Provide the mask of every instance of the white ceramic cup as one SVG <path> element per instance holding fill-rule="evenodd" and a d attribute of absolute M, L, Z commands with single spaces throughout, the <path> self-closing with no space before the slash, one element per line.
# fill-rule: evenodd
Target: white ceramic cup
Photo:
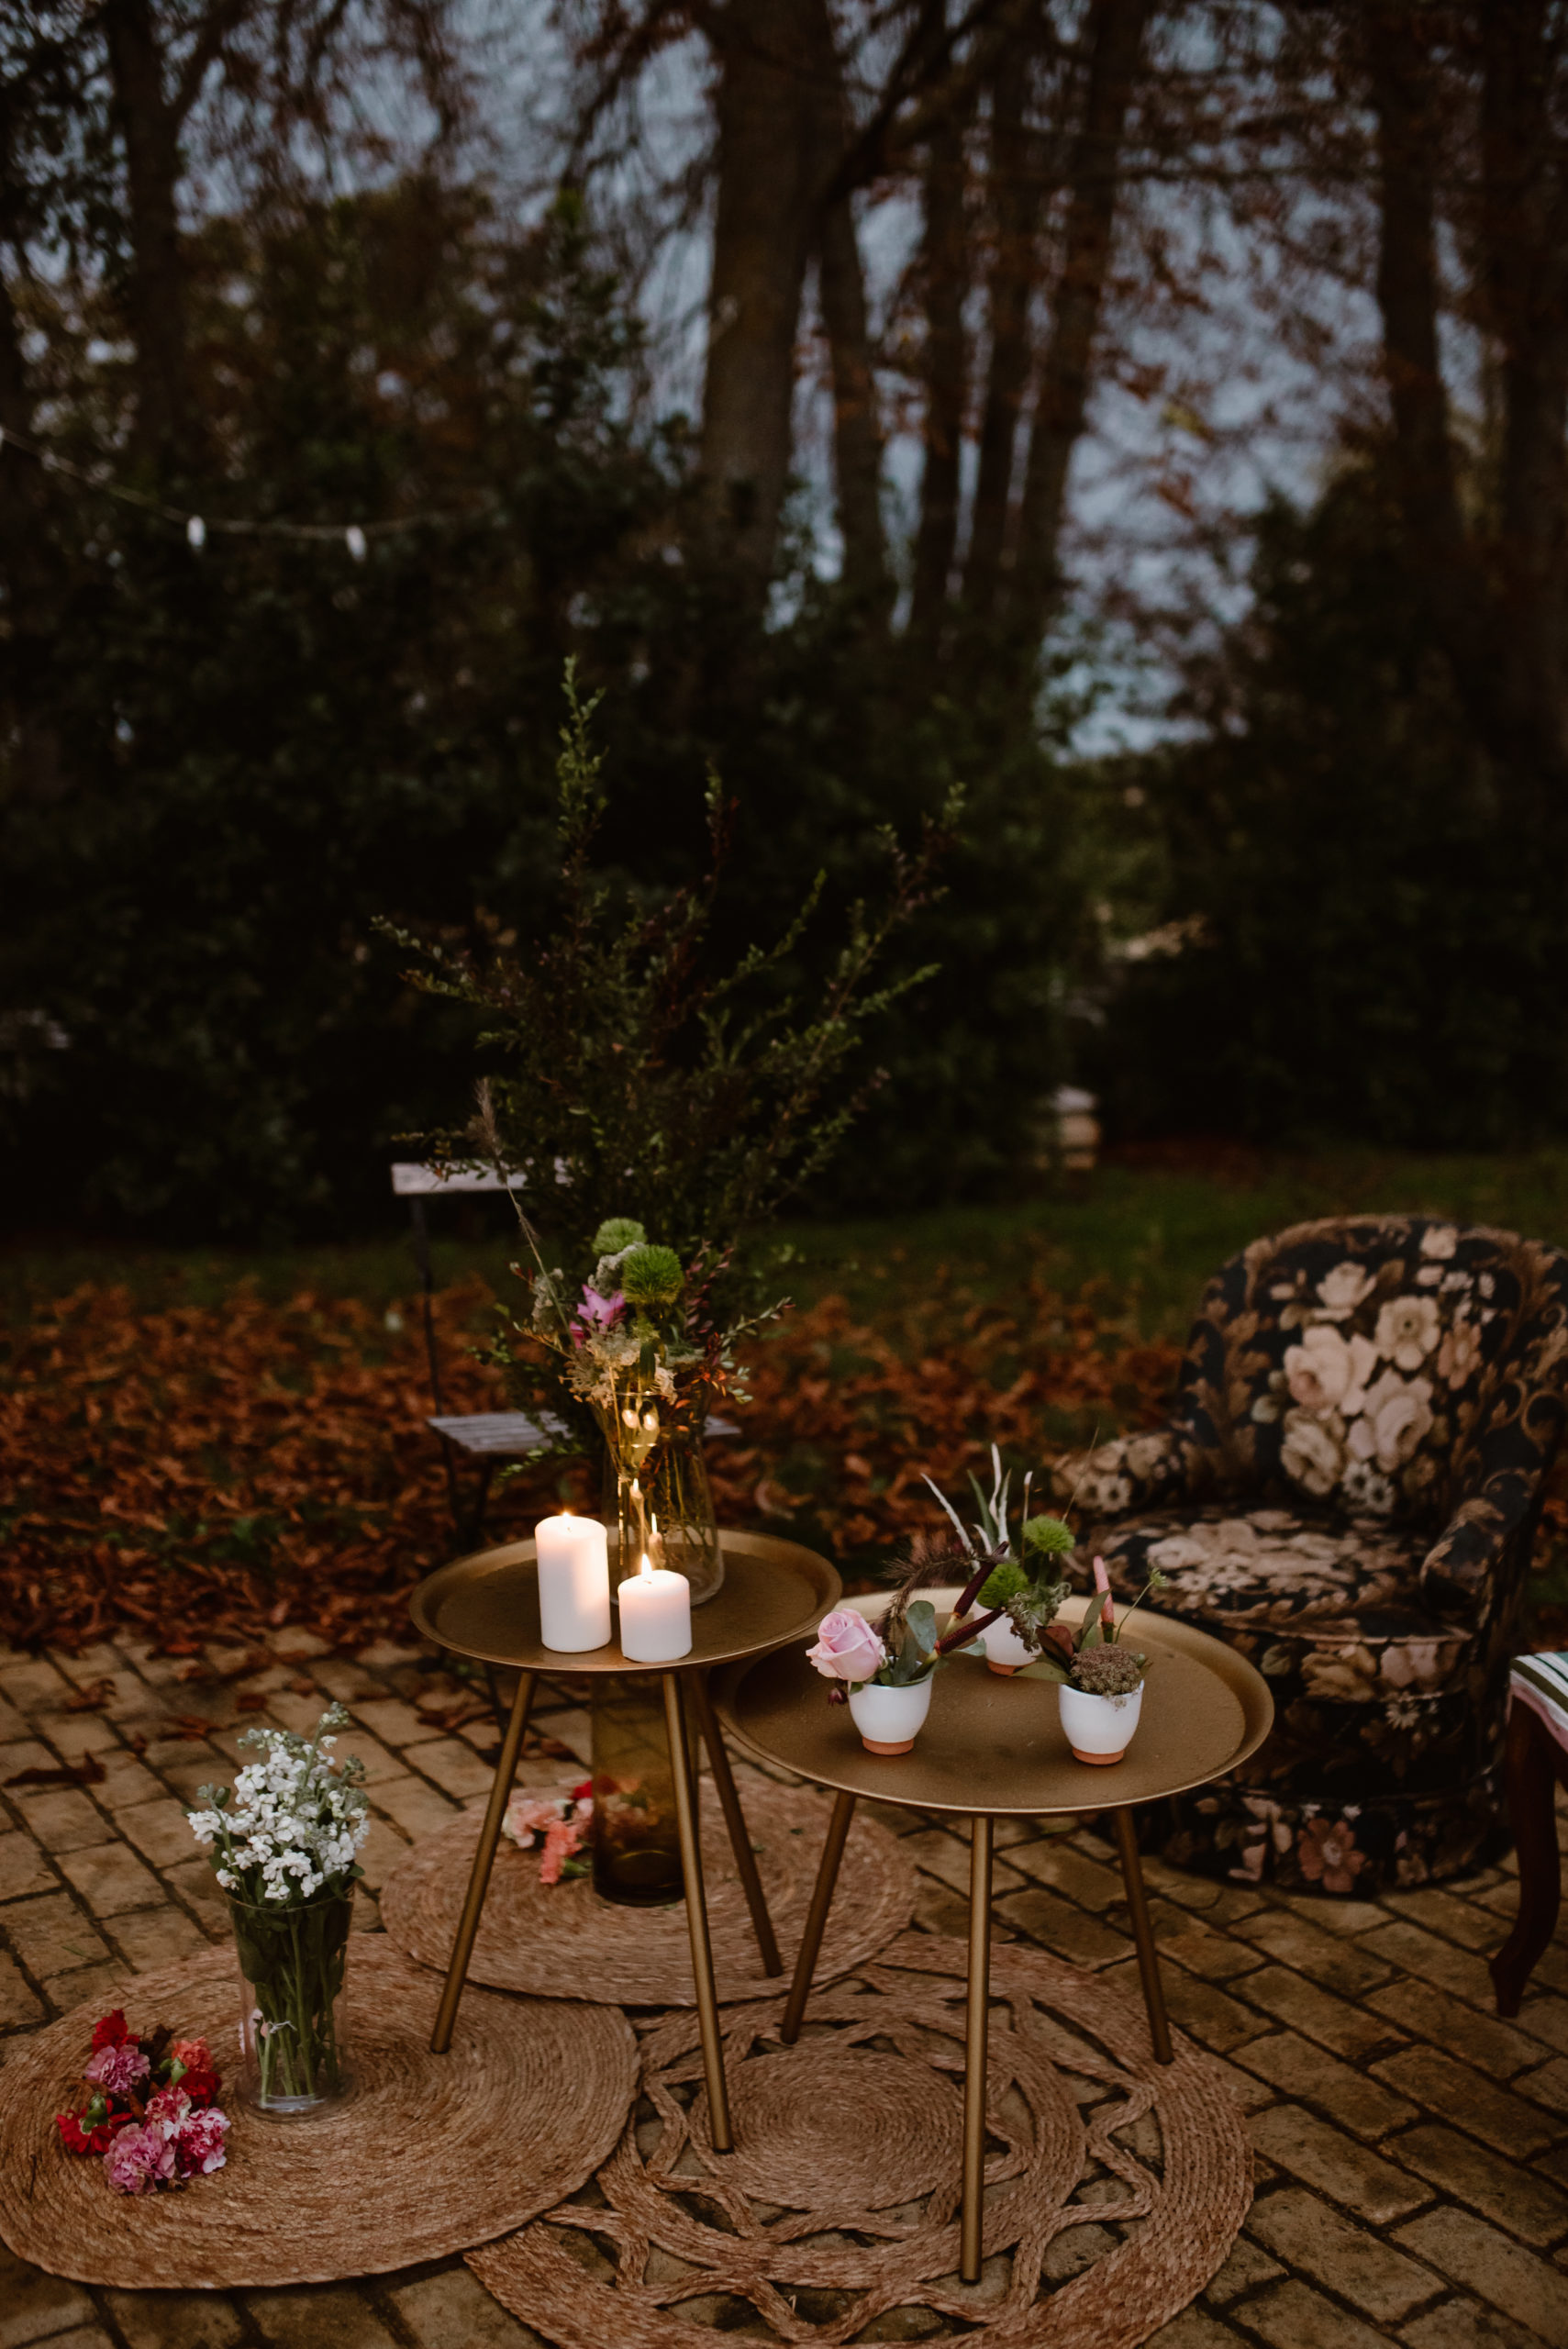
<path fill-rule="evenodd" d="M 1102 1696 L 1062 1685 L 1058 1691 L 1062 1726 L 1075 1757 L 1081 1761 L 1106 1766 L 1121 1761 L 1140 1720 L 1143 1691 L 1142 1683 L 1135 1690 L 1121 1696 Z"/>
<path fill-rule="evenodd" d="M 1018 1636 L 1008 1619 L 1004 1616 L 985 1630 L 975 1645 L 984 1652 L 988 1668 L 995 1673 L 1007 1676 L 1037 1658 Z"/>
<path fill-rule="evenodd" d="M 928 1674 L 923 1680 L 901 1687 L 870 1684 L 850 1690 L 848 1701 L 851 1716 L 868 1752 L 895 1755 L 910 1750 L 929 1709 L 934 1674 Z"/>

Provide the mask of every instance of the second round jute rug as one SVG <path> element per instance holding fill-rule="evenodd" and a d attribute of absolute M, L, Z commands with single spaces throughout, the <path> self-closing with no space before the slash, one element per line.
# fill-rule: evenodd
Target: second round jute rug
<path fill-rule="evenodd" d="M 502 1837 L 469 1970 L 469 1980 L 525 1994 L 608 2000 L 628 2005 L 690 2006 L 695 1997 L 684 1903 L 647 1910 L 616 1907 L 597 1898 L 586 1877 L 541 1886 L 538 1853 L 522 1851 Z M 819 1982 L 843 1974 L 876 1953 L 909 1923 L 915 1902 L 915 1870 L 895 1837 L 862 1809 L 851 1826 L 817 1974 Z M 828 1799 L 808 1788 L 782 1786 L 749 1770 L 740 1774 L 741 1798 L 777 1940 L 787 1968 L 799 1946 L 830 1810 Z M 446 1970 L 477 1841 L 480 1819 L 471 1811 L 420 1841 L 388 1877 L 382 1890 L 381 1917 L 391 1939 L 423 1964 Z M 706 1780 L 700 1805 L 705 1885 L 718 1997 L 727 2002 L 769 1995 L 781 1986 L 764 1972 L 717 1798 Z"/>
<path fill-rule="evenodd" d="M 346 2046 L 354 2084 L 341 2105 L 305 2121 L 265 2120 L 231 2094 L 240 1988 L 233 1949 L 220 1948 L 128 1982 L 75 2010 L 16 2051 L 0 2076 L 0 2234 L 19 2257 L 79 2282 L 118 2288 L 204 2288 L 323 2282 L 411 2266 L 505 2233 L 583 2185 L 617 2143 L 633 2103 L 638 2068 L 635 2036 L 614 2008 L 503 1998 L 471 1988 L 463 1998 L 450 2054 L 434 2057 L 428 2047 L 440 1982 L 375 1935 L 354 1937 L 349 1954 Z M 78 2104 L 95 2021 L 117 2004 L 139 2033 L 166 2022 L 180 2036 L 206 2036 L 226 2077 L 219 2102 L 231 2118 L 227 2166 L 178 2190 L 126 2199 L 108 2187 L 101 2160 L 66 2154 L 53 2116 Z"/>
<path fill-rule="evenodd" d="M 639 2106 L 616 2151 L 586 2189 L 513 2235 L 469 2253 L 469 2266 L 508 2310 L 562 2349 L 714 2349 L 715 2333 L 825 2349 L 862 2339 L 964 2340 L 973 2349 L 1134 2349 L 1193 2299 L 1223 2262 L 1251 2201 L 1251 2164 L 1240 2114 L 1211 2064 L 1178 2037 L 1173 2065 L 1153 2064 L 1142 2010 L 1096 1980 L 1031 1949 L 994 1948 L 983 2277 L 971 2288 L 958 2279 L 966 1949 L 961 1943 L 909 1932 L 851 1980 L 815 1993 L 803 2039 L 791 2049 L 777 2040 L 782 1999 L 730 2009 L 723 2025 L 737 2150 L 728 2157 L 712 2152 L 695 2018 L 671 2014 L 643 2038 Z"/>

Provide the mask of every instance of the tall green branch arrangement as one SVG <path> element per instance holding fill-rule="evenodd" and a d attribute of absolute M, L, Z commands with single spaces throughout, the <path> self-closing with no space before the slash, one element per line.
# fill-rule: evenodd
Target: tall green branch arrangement
<path fill-rule="evenodd" d="M 489 1063 L 475 1117 L 464 1128 L 421 1138 L 438 1163 L 492 1165 L 523 1183 L 516 1202 L 537 1281 L 557 1248 L 575 1261 L 562 1298 L 591 1273 L 599 1253 L 592 1237 L 618 1219 L 631 1219 L 676 1252 L 685 1273 L 683 1310 L 689 1337 L 700 1345 L 715 1328 L 719 1292 L 731 1286 L 741 1233 L 764 1222 L 828 1163 L 881 1074 L 862 1062 L 866 1029 L 936 966 L 884 976 L 889 941 L 940 889 L 935 874 L 959 814 L 956 795 L 907 849 L 888 828 L 878 834 L 888 879 L 877 903 L 854 902 L 825 980 L 795 978 L 795 957 L 821 908 L 822 874 L 773 941 L 754 943 L 728 968 L 717 967 L 709 935 L 731 840 L 734 808 L 711 769 L 706 785 L 707 852 L 703 877 L 650 910 L 595 863 L 609 805 L 592 726 L 601 696 L 584 696 L 569 660 L 557 767 L 560 874 L 553 923 L 519 945 L 495 930 L 478 952 L 383 926 L 415 958 L 406 976 L 420 990 L 475 1008 L 484 1018 L 478 1047 Z"/>

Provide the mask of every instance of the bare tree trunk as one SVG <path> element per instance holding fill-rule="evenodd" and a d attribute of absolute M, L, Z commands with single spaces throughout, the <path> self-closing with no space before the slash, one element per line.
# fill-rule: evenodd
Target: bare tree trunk
<path fill-rule="evenodd" d="M 0 451 L 0 738 L 6 786 L 38 798 L 53 798 L 62 787 L 62 760 L 58 732 L 39 696 L 52 668 L 58 584 L 48 530 L 48 483 L 35 462 L 16 450 Z M 0 270 L 0 428 L 28 439 L 33 432 L 35 400 L 25 353 L 21 323 L 9 285 Z M 3 132 L 0 128 L 0 203 L 8 216 L 13 211 Z"/>
<path fill-rule="evenodd" d="M 809 0 L 732 0 L 713 21 L 720 72 L 717 98 L 718 168 L 701 453 L 706 529 L 713 550 L 734 564 L 759 611 L 770 578 L 789 467 L 796 339 L 805 269 L 816 231 L 813 199 L 820 92 L 815 75 Z"/>
<path fill-rule="evenodd" d="M 1059 588 L 1058 548 L 1071 456 L 1084 429 L 1095 340 L 1112 248 L 1118 198 L 1119 158 L 1151 0 L 1094 0 L 1088 27 L 1089 54 L 1083 116 L 1069 165 L 1070 199 L 1053 320 L 1040 371 L 1019 522 L 1018 549 L 1006 608 L 1010 637 L 1023 656 L 1030 659 L 1041 638 Z"/>
<path fill-rule="evenodd" d="M 1497 685 L 1510 734 L 1535 745 L 1537 761 L 1561 779 L 1568 778 L 1568 204 L 1549 110 L 1551 68 L 1544 0 L 1514 0 L 1480 9 L 1483 63 L 1482 131 L 1483 181 L 1481 242 L 1485 268 L 1487 323 L 1501 346 L 1504 426 L 1499 487 L 1496 578 L 1499 609 Z"/>
<path fill-rule="evenodd" d="M 968 273 L 967 239 L 964 209 L 966 113 L 956 110 L 939 122 L 929 143 L 925 173 L 923 239 L 919 272 L 925 311 L 925 382 L 924 463 L 914 557 L 909 636 L 922 645 L 935 645 L 946 616 L 960 518 L 961 469 L 968 368 L 967 339 L 963 313 Z"/>
<path fill-rule="evenodd" d="M 850 202 L 846 196 L 829 205 L 823 216 L 818 250 L 820 298 L 833 369 L 835 469 L 839 518 L 843 541 L 843 583 L 847 591 L 866 606 L 869 614 L 885 619 L 892 604 L 891 584 L 881 500 L 883 443 L 862 263 Z"/>
<path fill-rule="evenodd" d="M 135 346 L 139 443 L 146 454 L 165 462 L 190 428 L 191 411 L 188 382 L 185 283 L 178 234 L 177 193 L 181 173 L 178 112 L 165 90 L 164 64 L 150 0 L 104 0 L 102 20 L 107 44 L 117 113 L 125 144 L 131 261 L 128 291 L 128 319 Z"/>
<path fill-rule="evenodd" d="M 891 582 L 881 501 L 883 443 L 862 266 L 849 190 L 839 191 L 834 184 L 850 142 L 851 124 L 828 0 L 806 0 L 816 48 L 814 87 L 818 107 L 813 206 L 816 213 L 819 295 L 832 368 L 834 407 L 834 457 L 838 515 L 843 543 L 843 585 L 873 619 L 885 622 L 892 606 Z"/>
<path fill-rule="evenodd" d="M 1458 625 L 1473 629 L 1472 580 L 1460 507 L 1438 337 L 1439 293 L 1432 140 L 1435 134 L 1419 63 L 1412 50 L 1408 28 L 1384 4 L 1365 17 L 1370 87 L 1377 125 L 1377 160 L 1381 228 L 1375 288 L 1383 323 L 1385 368 L 1395 429 L 1394 453 L 1397 495 L 1413 551 L 1418 550 L 1424 589 L 1447 641 Z"/>
<path fill-rule="evenodd" d="M 963 588 L 963 603 L 971 620 L 991 619 L 1000 597 L 1004 554 L 1015 477 L 1020 409 L 1029 370 L 1029 305 L 1037 279 L 1039 191 L 1029 172 L 1030 142 L 1025 128 L 1030 53 L 1022 40 L 1006 54 L 991 89 L 988 203 L 993 250 L 986 293 L 991 351 L 980 431 L 979 465 Z"/>
<path fill-rule="evenodd" d="M 1562 262 L 1544 83 L 1543 24 L 1533 0 L 1478 12 L 1484 48 L 1482 249 L 1491 321 L 1503 345 L 1504 420 L 1497 546 L 1488 549 L 1465 530 L 1440 358 L 1435 170 L 1440 117 L 1423 16 L 1383 0 L 1363 17 L 1369 89 L 1376 119 L 1380 238 L 1376 286 L 1393 426 L 1394 475 L 1414 579 L 1475 735 L 1525 799 L 1568 783 L 1568 740 L 1562 674 L 1565 505 L 1562 440 L 1568 371 L 1562 318 Z"/>

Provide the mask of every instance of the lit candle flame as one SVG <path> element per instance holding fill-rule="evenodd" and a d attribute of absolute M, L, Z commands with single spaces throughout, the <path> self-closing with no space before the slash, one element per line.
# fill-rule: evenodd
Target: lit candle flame
<path fill-rule="evenodd" d="M 640 1579 L 652 1579 L 652 1569 L 649 1556 L 646 1553 L 641 1556 L 640 1568 Z"/>

